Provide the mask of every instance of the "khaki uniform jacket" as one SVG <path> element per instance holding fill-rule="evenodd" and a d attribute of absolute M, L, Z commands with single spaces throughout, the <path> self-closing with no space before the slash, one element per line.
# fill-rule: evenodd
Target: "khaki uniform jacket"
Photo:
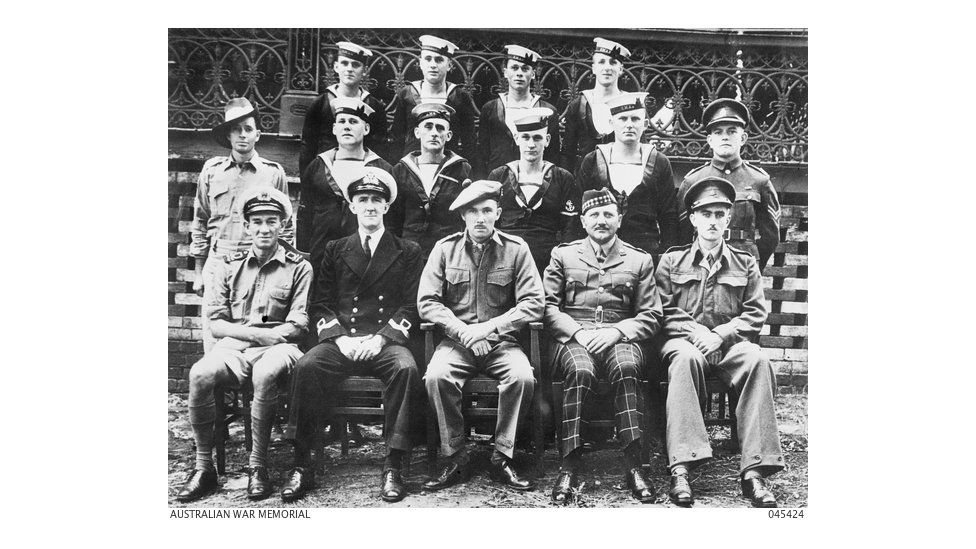
<path fill-rule="evenodd" d="M 767 307 L 765 302 L 761 276 L 755 257 L 724 242 L 719 256 L 720 266 L 712 274 L 701 263 L 703 255 L 697 242 L 670 249 L 662 257 L 655 276 L 664 311 L 664 333 L 669 338 L 687 337 L 701 324 L 723 338 L 723 351 L 736 343 L 757 337 L 767 317 Z"/>
<path fill-rule="evenodd" d="M 617 238 L 602 265 L 597 259 L 592 245 L 588 238 L 561 245 L 553 250 L 550 263 L 545 272 L 544 283 L 546 294 L 545 322 L 557 342 L 566 343 L 581 329 L 615 327 L 624 335 L 623 342 L 635 342 L 652 338 L 659 331 L 662 321 L 662 306 L 654 280 L 654 267 L 651 255 Z"/>
<path fill-rule="evenodd" d="M 541 320 L 544 308 L 544 291 L 528 246 L 523 239 L 496 230 L 488 241 L 480 265 L 474 260 L 473 245 L 464 232 L 455 233 L 438 241 L 432 250 L 420 280 L 418 295 L 418 309 L 421 319 L 437 324 L 447 336 L 456 340 L 458 331 L 466 325 L 474 323 L 491 322 L 496 326 L 497 338 L 491 336 L 487 339 L 515 341 L 514 335 L 530 322 Z"/>

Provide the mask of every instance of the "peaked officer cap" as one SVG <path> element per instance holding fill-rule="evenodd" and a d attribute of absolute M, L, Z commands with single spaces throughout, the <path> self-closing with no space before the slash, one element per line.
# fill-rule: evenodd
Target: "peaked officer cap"
<path fill-rule="evenodd" d="M 271 187 L 257 187 L 244 192 L 240 198 L 242 216 L 246 219 L 251 215 L 259 213 L 276 213 L 280 215 L 282 224 L 292 217 L 292 205 L 290 200 L 287 195 L 275 188 Z"/>
<path fill-rule="evenodd" d="M 703 119 L 706 129 L 710 129 L 713 125 L 721 123 L 733 123 L 738 124 L 745 128 L 747 127 L 750 119 L 750 114 L 746 105 L 739 101 L 729 98 L 722 98 L 714 101 L 707 105 L 703 111 Z"/>
<path fill-rule="evenodd" d="M 345 193 L 347 201 L 351 202 L 354 195 L 369 192 L 375 193 L 383 197 L 391 204 L 396 198 L 397 194 L 397 187 L 396 182 L 392 175 L 386 171 L 382 169 L 370 166 L 363 166 L 361 172 L 357 173 L 354 180 L 345 188 Z"/>
<path fill-rule="evenodd" d="M 713 177 L 707 177 L 693 184 L 688 190 L 685 195 L 684 205 L 687 211 L 691 212 L 703 207 L 715 204 L 720 204 L 731 207 L 735 199 L 736 193 L 735 188 L 732 183 L 723 178 L 711 176 Z"/>

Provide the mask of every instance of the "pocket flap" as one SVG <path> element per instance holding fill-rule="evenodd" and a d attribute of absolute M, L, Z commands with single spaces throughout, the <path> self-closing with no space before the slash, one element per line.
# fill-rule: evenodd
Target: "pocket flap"
<path fill-rule="evenodd" d="M 214 197 L 227 192 L 229 189 L 229 185 L 227 181 L 219 180 L 211 182 L 211 184 L 208 193 L 209 195 Z"/>
<path fill-rule="evenodd" d="M 291 287 L 273 287 L 269 292 L 271 296 L 276 299 L 286 301 L 290 298 L 291 294 Z"/>
<path fill-rule="evenodd" d="M 681 272 L 679 271 L 670 273 L 670 279 L 672 283 L 679 284 L 684 284 L 690 282 L 697 282 L 701 279 L 697 272 Z"/>
<path fill-rule="evenodd" d="M 625 287 L 629 289 L 633 288 L 636 284 L 636 276 L 632 273 L 611 273 L 611 278 L 613 286 L 618 287 Z"/>
<path fill-rule="evenodd" d="M 490 271 L 487 276 L 487 282 L 491 284 L 503 286 L 510 284 L 514 277 L 514 269 L 509 268 L 505 269 L 501 269 Z"/>
<path fill-rule="evenodd" d="M 736 201 L 748 201 L 761 202 L 761 198 L 759 193 L 754 190 L 746 190 L 742 191 L 736 191 Z"/>
<path fill-rule="evenodd" d="M 448 267 L 446 270 L 445 277 L 447 281 L 452 284 L 457 284 L 470 281 L 470 272 L 466 269 Z"/>
<path fill-rule="evenodd" d="M 747 277 L 743 276 L 729 275 L 718 276 L 716 281 L 720 284 L 738 287 L 746 285 L 748 281 Z"/>

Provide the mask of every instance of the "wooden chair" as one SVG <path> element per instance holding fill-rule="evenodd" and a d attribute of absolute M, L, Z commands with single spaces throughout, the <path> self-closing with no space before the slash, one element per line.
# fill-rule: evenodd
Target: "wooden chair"
<path fill-rule="evenodd" d="M 245 447 L 247 452 L 251 452 L 252 442 L 251 424 L 250 417 L 251 413 L 250 406 L 253 395 L 253 390 L 250 382 L 246 382 L 239 388 L 217 387 L 215 391 L 216 422 L 214 434 L 215 464 L 218 475 L 224 475 L 226 470 L 226 442 L 229 437 L 229 425 L 235 421 L 242 420 L 245 432 Z M 232 396 L 230 407 L 226 401 L 229 392 Z"/>
<path fill-rule="evenodd" d="M 705 380 L 706 388 L 706 400 L 703 412 L 706 426 L 728 426 L 732 429 L 730 437 L 732 444 L 732 449 L 735 454 L 740 451 L 735 410 L 737 406 L 737 397 L 724 382 L 713 376 L 707 376 Z M 666 403 L 668 387 L 668 382 L 664 381 L 660 383 L 660 404 L 663 410 Z M 716 418 L 709 418 L 712 412 L 713 400 L 717 403 Z M 666 422 L 666 410 L 661 416 Z M 662 438 L 666 446 L 666 436 Z M 728 414 L 726 406 L 728 404 Z"/>
<path fill-rule="evenodd" d="M 537 476 L 542 476 L 543 470 L 544 441 L 542 419 L 544 406 L 542 398 L 540 336 L 542 329 L 542 322 L 531 322 L 529 326 L 529 359 L 533 369 L 536 383 L 536 389 L 533 396 L 531 415 L 534 456 Z M 493 395 L 497 399 L 498 391 L 498 382 L 490 377 L 476 376 L 467 381 L 462 388 L 462 413 L 466 423 L 466 430 L 468 420 L 477 420 L 497 417 L 497 404 L 493 407 L 472 405 L 472 401 Z M 427 451 L 428 473 L 431 478 L 437 474 L 436 467 L 439 437 L 436 414 L 428 408 L 427 421 Z M 425 364 L 429 364 L 436 347 L 434 337 L 435 327 L 434 323 L 424 322 L 420 327 L 425 336 Z"/>
<path fill-rule="evenodd" d="M 322 417 L 344 427 L 353 420 L 370 421 L 385 421 L 385 411 L 383 407 L 383 400 L 385 385 L 379 378 L 366 376 L 349 376 L 332 387 L 329 395 L 337 400 L 323 409 Z M 318 471 L 323 471 L 324 441 L 321 425 L 327 422 L 320 422 L 315 429 L 315 466 Z M 341 456 L 348 455 L 349 438 L 343 427 L 340 437 Z M 410 471 L 411 452 L 407 452 L 402 474 L 409 477 Z M 384 423 L 384 433 L 387 427 Z"/>

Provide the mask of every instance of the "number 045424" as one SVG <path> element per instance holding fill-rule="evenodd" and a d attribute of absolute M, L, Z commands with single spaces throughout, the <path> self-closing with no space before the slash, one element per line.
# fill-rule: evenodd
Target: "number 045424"
<path fill-rule="evenodd" d="M 768 514 L 769 518 L 787 518 L 800 519 L 804 518 L 804 510 L 800 509 L 769 509 Z"/>

